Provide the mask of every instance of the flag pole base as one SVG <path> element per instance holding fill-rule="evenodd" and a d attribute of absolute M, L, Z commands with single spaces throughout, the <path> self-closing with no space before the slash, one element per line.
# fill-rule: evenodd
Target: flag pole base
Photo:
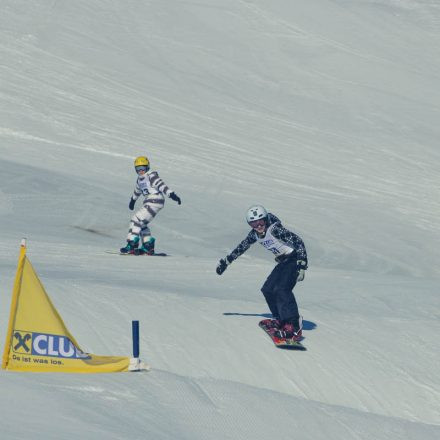
<path fill-rule="evenodd" d="M 132 372 L 146 371 L 150 371 L 151 367 L 140 359 L 141 358 L 130 358 L 130 362 L 129 365 L 128 370 Z"/>

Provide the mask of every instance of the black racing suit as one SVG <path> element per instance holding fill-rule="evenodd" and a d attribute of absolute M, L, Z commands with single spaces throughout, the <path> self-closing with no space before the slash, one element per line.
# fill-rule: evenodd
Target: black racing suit
<path fill-rule="evenodd" d="M 282 324 L 287 323 L 292 323 L 295 329 L 299 329 L 299 312 L 295 297 L 293 293 L 293 289 L 296 284 L 299 270 L 298 261 L 306 262 L 301 268 L 307 269 L 308 260 L 304 242 L 299 236 L 283 227 L 279 219 L 274 215 L 269 213 L 267 219 L 266 231 L 270 228 L 271 235 L 292 250 L 289 254 L 283 254 L 276 257 L 277 264 L 272 271 L 266 280 L 261 289 L 270 310 L 274 318 L 280 320 Z M 256 230 L 251 230 L 247 236 L 226 258 L 229 264 L 249 249 L 251 245 L 264 237 L 258 237 Z"/>

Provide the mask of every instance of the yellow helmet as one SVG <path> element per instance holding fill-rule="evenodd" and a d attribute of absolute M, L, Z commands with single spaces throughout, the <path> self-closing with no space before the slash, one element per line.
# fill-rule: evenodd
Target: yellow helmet
<path fill-rule="evenodd" d="M 148 171 L 150 167 L 150 163 L 147 157 L 143 156 L 140 156 L 135 159 L 134 164 L 135 169 L 137 170 L 137 167 L 146 167 L 146 171 Z"/>

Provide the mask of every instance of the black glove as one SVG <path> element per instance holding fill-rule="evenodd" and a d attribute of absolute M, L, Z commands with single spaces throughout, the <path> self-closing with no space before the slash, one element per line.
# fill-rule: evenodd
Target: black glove
<path fill-rule="evenodd" d="M 181 204 L 181 200 L 173 191 L 169 196 L 172 200 L 176 201 L 179 205 Z"/>
<path fill-rule="evenodd" d="M 218 264 L 216 269 L 216 273 L 221 276 L 226 269 L 228 264 L 226 260 L 227 259 L 221 259 Z"/>
<path fill-rule="evenodd" d="M 300 282 L 304 280 L 305 275 L 305 271 L 307 268 L 307 262 L 303 260 L 297 260 L 297 269 L 298 271 L 297 282 Z"/>
<path fill-rule="evenodd" d="M 136 200 L 132 198 L 131 199 L 129 205 L 129 209 L 132 210 L 134 209 L 135 204 Z"/>

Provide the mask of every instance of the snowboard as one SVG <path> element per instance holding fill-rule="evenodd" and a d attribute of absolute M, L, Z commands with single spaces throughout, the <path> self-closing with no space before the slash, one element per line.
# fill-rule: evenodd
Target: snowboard
<path fill-rule="evenodd" d="M 275 334 L 275 330 L 272 328 L 268 328 L 264 323 L 268 320 L 263 320 L 259 322 L 259 325 L 271 339 L 274 344 L 277 348 L 284 349 L 304 351 L 307 350 L 306 347 L 301 344 L 302 343 L 291 338 L 287 338 L 279 337 Z"/>
<path fill-rule="evenodd" d="M 169 256 L 171 255 L 162 252 L 158 253 L 155 253 L 151 255 L 147 254 L 137 255 L 130 253 L 125 254 L 118 251 L 106 250 L 105 252 L 109 254 L 113 254 L 127 256 L 146 257 L 164 257 Z"/>

